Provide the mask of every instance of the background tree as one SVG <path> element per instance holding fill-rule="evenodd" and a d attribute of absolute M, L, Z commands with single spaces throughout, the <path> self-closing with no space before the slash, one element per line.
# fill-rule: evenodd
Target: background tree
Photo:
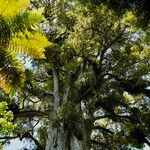
<path fill-rule="evenodd" d="M 9 139 L 18 137 L 21 138 L 32 139 L 36 145 L 38 149 L 55 150 L 70 149 L 74 150 L 91 149 L 128 149 L 132 147 L 142 148 L 144 143 L 149 144 L 149 134 L 150 127 L 148 118 L 149 114 L 149 71 L 149 42 L 148 37 L 149 33 L 149 29 L 144 31 L 137 26 L 137 19 L 132 11 L 128 11 L 121 16 L 117 16 L 115 12 L 104 4 L 94 5 L 90 3 L 84 6 L 81 2 L 73 1 L 74 2 L 59 0 L 61 1 L 33 1 L 32 4 L 42 11 L 46 19 L 41 28 L 49 40 L 53 42 L 53 46 L 46 48 L 45 55 L 45 59 L 38 62 L 33 60 L 33 66 L 25 71 L 27 78 L 23 90 L 18 92 L 16 97 L 13 100 L 17 102 L 20 109 L 19 113 L 15 115 L 15 122 L 17 126 L 13 134 Z M 8 137 L 4 137 L 0 139 L 6 139 Z"/>

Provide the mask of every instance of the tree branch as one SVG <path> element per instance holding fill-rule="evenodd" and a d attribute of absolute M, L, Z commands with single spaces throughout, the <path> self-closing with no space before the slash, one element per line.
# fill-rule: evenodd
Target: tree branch
<path fill-rule="evenodd" d="M 135 94 L 144 94 L 148 97 L 150 98 L 150 91 L 149 89 L 145 89 L 149 86 L 150 86 L 150 82 L 148 81 L 144 81 L 143 79 L 141 83 L 137 83 L 137 80 L 131 79 L 133 80 L 125 80 L 120 78 L 116 75 L 113 75 L 109 73 L 106 74 L 113 78 L 117 81 L 119 81 L 119 86 L 125 90 L 125 91 L 129 92 L 129 93 L 134 95 Z"/>
<path fill-rule="evenodd" d="M 93 129 L 94 131 L 96 129 L 101 130 L 107 133 L 114 134 L 114 132 L 110 130 L 100 126 L 94 126 Z"/>
<path fill-rule="evenodd" d="M 116 116 L 108 115 L 103 115 L 105 116 L 100 116 L 94 117 L 94 121 L 97 120 L 103 119 L 106 118 L 110 118 L 111 120 L 112 117 L 120 119 L 126 119 L 130 121 L 134 121 L 138 123 L 140 121 L 136 120 L 134 120 L 136 119 L 131 116 L 127 115 L 114 115 Z"/>
<path fill-rule="evenodd" d="M 59 77 L 57 69 L 54 68 L 52 69 L 53 75 L 54 89 L 54 109 L 57 110 L 60 105 L 60 97 L 59 93 L 60 95 L 59 90 Z"/>
<path fill-rule="evenodd" d="M 68 94 L 69 94 L 70 86 L 68 83 L 65 88 L 64 86 L 64 90 L 62 102 L 63 103 L 67 102 Z"/>
<path fill-rule="evenodd" d="M 45 148 L 40 144 L 38 140 L 34 138 L 31 134 L 27 132 L 28 133 L 26 133 L 21 137 L 24 138 L 29 138 L 33 140 L 37 147 L 37 150 L 44 150 Z"/>
<path fill-rule="evenodd" d="M 16 113 L 15 117 L 46 117 L 47 118 L 49 114 L 48 111 L 45 111 L 41 112 L 43 111 L 33 110 L 28 110 L 26 111 L 20 111 L 17 115 Z"/>
<path fill-rule="evenodd" d="M 18 138 L 23 139 L 24 138 L 28 138 L 32 139 L 37 147 L 37 150 L 44 150 L 44 149 L 37 139 L 34 138 L 30 133 L 26 132 L 27 133 L 21 134 L 23 135 L 19 134 L 16 136 L 8 136 L 0 137 L 0 140 L 10 140 Z"/>
<path fill-rule="evenodd" d="M 122 34 L 123 35 L 126 28 L 126 26 L 110 43 L 110 44 L 104 47 L 104 50 L 102 50 L 99 63 L 98 65 L 96 62 L 94 62 L 88 58 L 86 56 L 87 61 L 92 65 L 94 74 L 96 78 L 96 81 L 94 83 L 90 81 L 86 81 L 88 82 L 84 85 L 82 86 L 81 87 L 78 93 L 79 93 L 79 97 L 78 95 L 75 101 L 75 103 L 78 103 L 82 101 L 80 100 L 84 100 L 83 99 L 93 95 L 95 93 L 93 93 L 95 88 L 100 85 L 98 84 L 101 83 L 100 87 L 102 84 L 102 80 L 104 76 L 103 74 L 102 76 L 102 64 L 104 57 L 105 54 L 108 49 L 121 38 Z"/>
<path fill-rule="evenodd" d="M 109 150 L 114 150 L 112 148 L 108 147 L 108 145 L 109 144 L 105 143 L 95 140 L 91 139 L 91 143 L 98 145 L 101 145 L 105 150 L 106 146 Z"/>

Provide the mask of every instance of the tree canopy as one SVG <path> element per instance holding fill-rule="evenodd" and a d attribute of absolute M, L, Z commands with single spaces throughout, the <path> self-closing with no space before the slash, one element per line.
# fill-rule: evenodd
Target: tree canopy
<path fill-rule="evenodd" d="M 150 18 L 150 14 L 149 16 L 150 12 L 150 5 L 149 0 L 120 0 L 122 1 L 118 0 L 81 0 L 81 3 L 85 5 L 85 4 L 90 3 L 94 4 L 95 5 L 105 4 L 106 5 L 116 13 L 116 15 L 121 15 L 125 13 L 127 11 L 132 11 L 138 18 L 138 25 L 142 27 L 142 28 L 146 28 L 149 24 Z"/>
<path fill-rule="evenodd" d="M 14 50 L 16 55 L 21 51 L 28 55 L 33 57 L 30 68 L 24 68 L 24 85 L 11 98 L 3 91 L 1 91 L 0 99 L 3 105 L 3 111 L 0 110 L 1 117 L 10 122 L 14 129 L 8 132 L 0 138 L 5 143 L 13 138 L 28 139 L 33 141 L 37 150 L 80 150 L 91 149 L 95 150 L 102 149 L 115 150 L 137 148 L 143 149 L 145 143 L 150 146 L 150 125 L 149 121 L 150 109 L 149 101 L 150 97 L 150 76 L 150 46 L 149 37 L 150 31 L 149 24 L 144 16 L 144 21 L 147 23 L 146 28 L 138 24 L 142 16 L 136 15 L 141 11 L 142 7 L 135 11 L 139 4 L 131 1 L 128 3 L 124 1 L 107 1 L 104 4 L 103 1 L 70 1 L 66 0 L 52 1 L 43 1 L 33 0 L 27 10 L 21 13 L 33 14 L 33 9 L 41 13 L 45 19 L 41 22 L 34 14 L 31 20 L 25 17 L 27 21 L 20 19 L 16 19 L 15 25 L 17 26 L 15 31 L 8 28 L 13 34 L 8 37 L 7 48 L 12 47 L 6 51 Z M 2 112 L 8 111 L 10 119 Z M 141 2 L 144 10 L 146 0 Z M 116 9 L 121 11 L 121 15 L 116 14 Z M 34 30 L 39 29 L 45 36 Z M 16 49 L 13 45 L 13 42 L 17 44 Z M 6 75 L 4 79 L 11 80 Z M 28 48 L 28 42 L 32 44 Z M 14 74 L 9 71 L 8 75 Z M 7 132 L 10 129 L 4 128 Z M 0 52 L 0 56 L 5 54 Z M 13 77 L 12 82 L 16 82 Z M 23 30 L 18 27 L 24 27 Z M 49 46 L 51 41 L 53 45 Z M 38 60 L 34 58 L 43 58 Z M 7 65 L 2 68 L 7 68 Z M 34 39 L 36 42 L 34 46 Z M 3 59 L 0 64 L 4 62 Z"/>

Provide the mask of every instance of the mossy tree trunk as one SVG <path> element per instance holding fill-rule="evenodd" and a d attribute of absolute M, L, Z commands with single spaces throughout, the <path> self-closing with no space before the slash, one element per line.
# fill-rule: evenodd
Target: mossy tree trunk
<path fill-rule="evenodd" d="M 46 150 L 88 150 L 90 149 L 90 141 L 87 139 L 90 139 L 90 135 L 85 128 L 85 124 L 82 119 L 82 123 L 77 121 L 68 121 L 67 122 L 63 121 L 59 121 L 58 125 L 54 126 L 53 123 L 52 118 L 57 118 L 58 112 L 58 111 L 62 106 L 68 102 L 68 99 L 67 99 L 70 87 L 69 85 L 65 87 L 65 90 L 61 98 L 60 94 L 59 85 L 59 75 L 58 71 L 54 68 L 53 69 L 53 74 L 54 92 L 54 101 L 53 106 L 54 110 L 53 111 L 49 116 L 49 124 L 48 131 L 47 135 L 48 135 L 46 147 Z M 73 108 L 75 107 L 73 105 L 71 110 L 70 106 L 68 109 L 71 112 L 67 113 L 69 115 L 75 112 Z M 71 117 L 70 117 L 70 120 L 73 118 Z M 79 130 L 77 129 L 80 128 Z"/>

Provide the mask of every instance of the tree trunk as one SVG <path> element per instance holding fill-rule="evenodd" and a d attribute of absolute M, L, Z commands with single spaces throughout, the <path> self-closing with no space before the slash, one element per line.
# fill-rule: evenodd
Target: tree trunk
<path fill-rule="evenodd" d="M 61 101 L 59 89 L 59 71 L 58 73 L 57 69 L 53 68 L 53 75 L 54 91 L 54 100 L 53 107 L 54 109 L 52 113 L 50 114 L 49 119 L 48 135 L 46 147 L 46 150 L 69 150 L 70 148 L 70 139 L 66 139 L 70 136 L 65 136 L 68 134 L 64 132 L 63 124 L 60 124 L 59 127 L 53 127 L 51 119 L 52 117 L 57 116 L 57 111 L 58 109 L 61 105 Z M 67 93 L 66 95 L 65 93 L 64 98 L 62 98 L 62 100 L 65 99 L 66 102 L 67 97 Z M 69 90 L 68 88 L 67 92 L 68 94 L 68 90 Z"/>
<path fill-rule="evenodd" d="M 67 84 L 65 88 L 64 86 L 64 92 L 62 98 L 60 98 L 59 85 L 59 75 L 58 71 L 54 68 L 53 69 L 53 74 L 54 92 L 54 99 L 53 108 L 54 108 L 53 112 L 49 115 L 49 120 L 48 135 L 46 146 L 46 150 L 89 150 L 89 148 L 86 136 L 85 135 L 85 140 L 81 141 L 77 139 L 74 135 L 65 129 L 64 130 L 64 125 L 63 123 L 59 123 L 59 126 L 54 128 L 51 120 L 52 120 L 51 118 L 57 115 L 57 111 L 60 106 L 68 101 L 68 95 L 70 88 L 69 84 L 68 86 Z"/>
<path fill-rule="evenodd" d="M 88 147 L 84 145 L 83 147 L 82 141 L 80 141 L 74 136 L 67 136 L 67 133 L 62 133 L 57 130 L 53 130 L 53 131 L 48 133 L 48 137 L 47 141 L 46 150 L 85 150 L 85 146 L 86 148 Z M 87 148 L 86 150 L 88 150 Z"/>
<path fill-rule="evenodd" d="M 61 133 L 58 133 L 60 132 L 56 129 L 49 129 L 52 131 L 48 133 L 48 137 L 47 141 L 46 150 L 65 150 L 65 145 L 64 144 L 65 142 L 63 138 L 62 137 Z"/>
<path fill-rule="evenodd" d="M 58 129 L 53 129 L 50 127 L 48 134 L 47 144 L 46 146 L 46 150 L 90 150 L 90 140 L 89 142 L 91 134 L 89 131 L 87 133 L 86 130 L 85 131 L 83 126 L 83 139 L 81 140 L 77 139 L 74 135 L 71 134 L 73 133 L 68 133 L 68 132 L 63 130 L 63 127 L 61 127 Z"/>

